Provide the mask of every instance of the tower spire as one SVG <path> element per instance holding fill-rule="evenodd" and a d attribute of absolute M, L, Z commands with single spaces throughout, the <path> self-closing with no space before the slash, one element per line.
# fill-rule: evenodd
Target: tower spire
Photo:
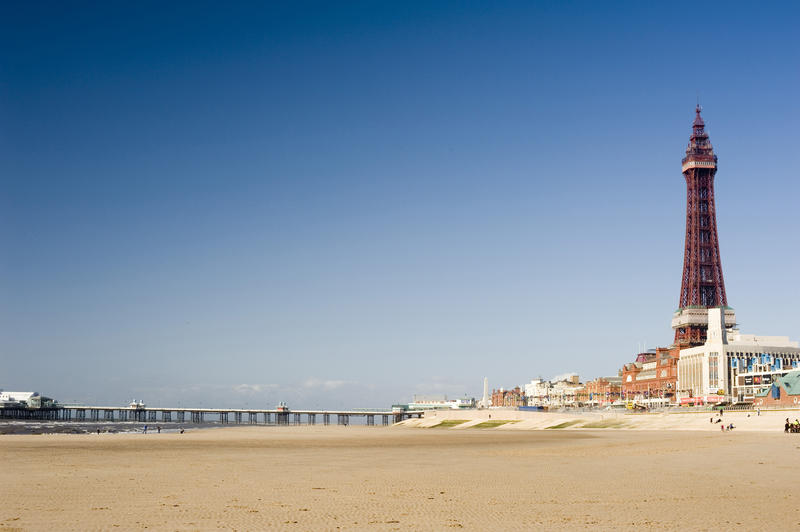
<path fill-rule="evenodd" d="M 704 122 L 701 116 L 702 109 L 699 102 L 696 107 L 696 116 L 693 125 L 693 130 L 697 133 L 697 129 L 704 130 Z"/>

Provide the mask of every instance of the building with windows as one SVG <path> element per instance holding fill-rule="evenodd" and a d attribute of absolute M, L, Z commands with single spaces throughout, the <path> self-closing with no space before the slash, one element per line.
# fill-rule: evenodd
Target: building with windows
<path fill-rule="evenodd" d="M 626 401 L 633 402 L 646 406 L 665 406 L 676 402 L 676 388 L 678 377 L 678 368 L 679 346 L 668 348 L 657 348 L 637 355 L 635 361 L 624 365 L 620 372 L 621 378 L 621 398 Z"/>
<path fill-rule="evenodd" d="M 10 408 L 14 407 L 33 408 L 52 408 L 58 402 L 51 398 L 43 396 L 37 392 L 22 392 L 6 391 L 0 390 L 0 408 Z"/>
<path fill-rule="evenodd" d="M 770 385 L 764 388 L 755 394 L 753 401 L 753 406 L 758 407 L 766 406 L 789 407 L 796 407 L 800 406 L 800 370 L 791 370 L 770 383 Z"/>
<path fill-rule="evenodd" d="M 678 365 L 678 394 L 681 404 L 717 402 L 751 402 L 759 394 L 793 370 L 800 369 L 800 344 L 784 336 L 759 336 L 741 333 L 734 329 L 726 329 L 723 308 L 708 309 L 708 337 L 703 345 L 681 350 Z"/>
<path fill-rule="evenodd" d="M 509 390 L 502 388 L 498 390 L 493 390 L 491 398 L 491 406 L 496 407 L 509 407 L 526 406 L 526 399 L 524 391 L 518 386 L 513 389 Z"/>
<path fill-rule="evenodd" d="M 551 380 L 535 379 L 524 386 L 527 402 L 527 406 L 546 407 L 553 407 L 578 406 L 581 402 L 581 393 L 584 387 L 580 382 L 578 374 L 571 373 L 554 376 Z"/>
<path fill-rule="evenodd" d="M 621 398 L 622 378 L 619 376 L 611 377 L 599 377 L 586 383 L 583 388 L 579 393 L 579 401 L 585 405 L 600 406 L 615 402 Z"/>
<path fill-rule="evenodd" d="M 427 395 L 414 395 L 412 402 L 407 405 L 408 410 L 455 409 L 468 409 L 476 407 L 476 402 L 474 398 L 466 397 L 454 399 L 448 399 L 446 395 L 437 395 L 433 396 Z"/>

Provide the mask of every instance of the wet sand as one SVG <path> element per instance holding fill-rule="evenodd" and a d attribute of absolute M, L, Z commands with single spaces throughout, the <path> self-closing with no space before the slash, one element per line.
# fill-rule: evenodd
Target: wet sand
<path fill-rule="evenodd" d="M 637 529 L 700 530 L 790 528 L 800 526 L 800 434 L 765 432 L 580 430 L 517 431 L 492 429 L 455 430 L 442 428 L 302 426 L 298 427 L 249 427 L 191 431 L 184 434 L 62 434 L 0 437 L 0 530 L 122 530 L 141 529 L 172 530 L 426 530 Z"/>

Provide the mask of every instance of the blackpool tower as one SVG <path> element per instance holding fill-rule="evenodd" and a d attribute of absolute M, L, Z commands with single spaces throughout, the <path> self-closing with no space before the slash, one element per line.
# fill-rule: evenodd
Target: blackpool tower
<path fill-rule="evenodd" d="M 721 263 L 717 230 L 714 191 L 714 179 L 717 169 L 717 157 L 710 142 L 698 104 L 685 159 L 682 160 L 682 170 L 687 186 L 687 204 L 684 261 L 678 310 L 673 314 L 672 327 L 675 331 L 675 344 L 683 348 L 705 343 L 708 324 L 708 307 L 723 307 L 725 324 L 728 328 L 736 323 L 733 309 L 728 308 Z"/>

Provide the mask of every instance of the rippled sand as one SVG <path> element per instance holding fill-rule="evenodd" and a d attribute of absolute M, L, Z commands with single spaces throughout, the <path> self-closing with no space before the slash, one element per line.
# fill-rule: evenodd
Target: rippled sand
<path fill-rule="evenodd" d="M 139 529 L 188 530 L 225 529 L 248 530 L 442 530 L 462 528 L 473 530 L 593 529 L 786 529 L 800 526 L 800 435 L 778 432 L 699 432 L 602 430 L 564 431 L 455 430 L 438 428 L 305 426 L 297 427 L 247 427 L 187 432 L 183 434 L 131 434 L 0 436 L 0 529 L 46 530 Z"/>

